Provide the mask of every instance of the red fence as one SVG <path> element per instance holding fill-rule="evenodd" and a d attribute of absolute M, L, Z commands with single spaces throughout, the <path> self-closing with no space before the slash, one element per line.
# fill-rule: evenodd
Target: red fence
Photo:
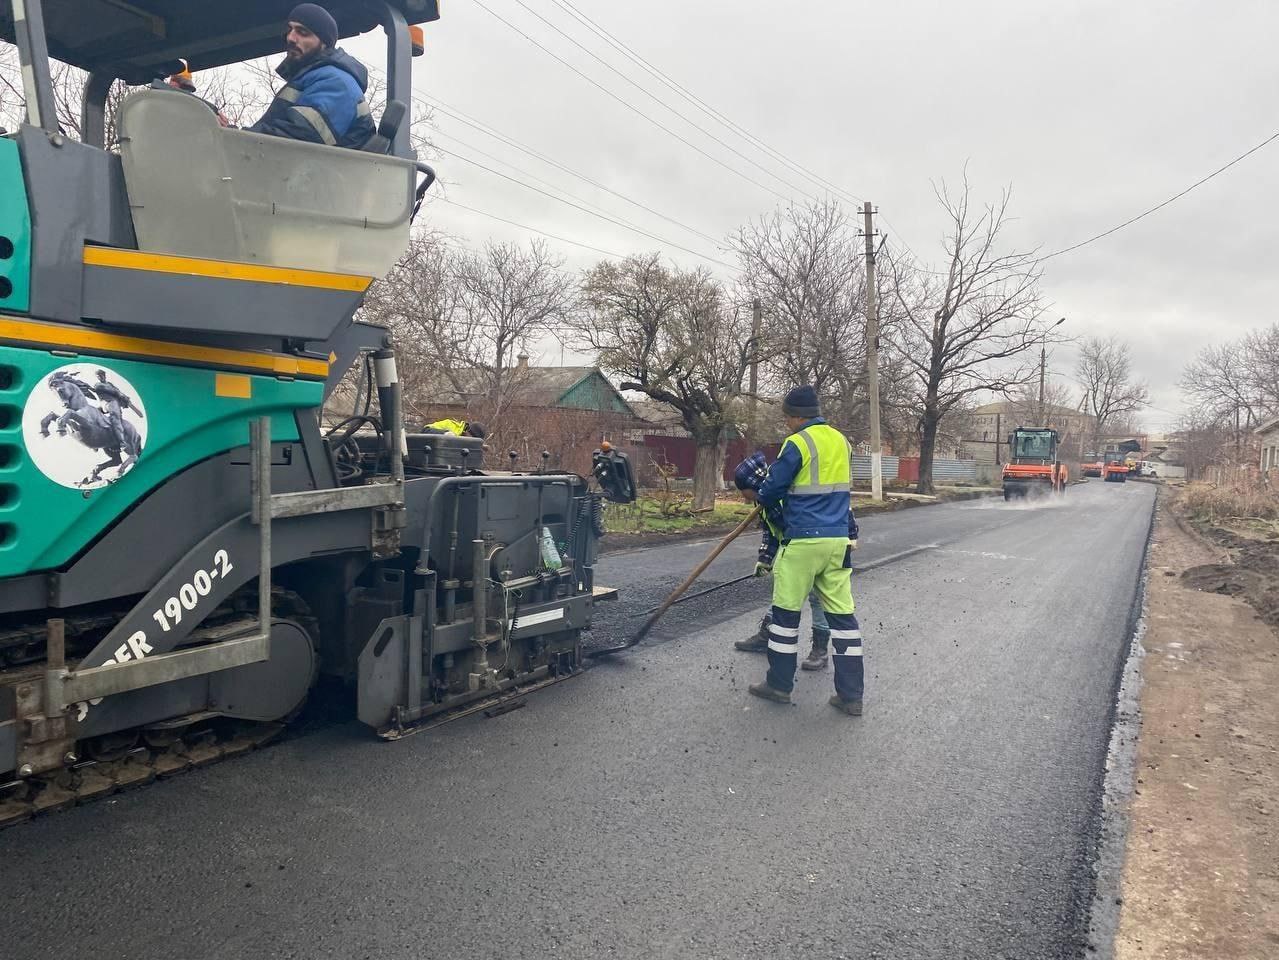
<path fill-rule="evenodd" d="M 696 457 L 696 445 L 692 438 L 654 435 L 644 435 L 644 449 L 648 456 L 659 463 L 669 463 L 675 466 L 678 478 L 689 478 L 693 476 Z M 745 440 L 740 439 L 729 442 L 722 471 L 723 480 L 731 483 L 735 466 L 756 449 L 762 450 L 770 462 L 777 457 L 780 447 L 777 443 L 758 445 L 749 449 Z"/>

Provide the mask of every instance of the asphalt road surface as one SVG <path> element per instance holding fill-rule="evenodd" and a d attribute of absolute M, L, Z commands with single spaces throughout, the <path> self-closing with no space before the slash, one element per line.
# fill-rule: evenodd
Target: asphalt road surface
<path fill-rule="evenodd" d="M 0 955 L 9 958 L 415 958 L 964 958 L 1033 960 L 1083 956 L 1099 798 L 1115 685 L 1126 648 L 1154 499 L 1151 486 L 1092 484 L 1072 489 L 1063 503 L 1034 507 L 981 500 L 866 518 L 854 586 L 868 649 L 866 715 L 851 719 L 827 707 L 831 674 L 802 674 L 791 707 L 754 700 L 744 688 L 764 675 L 764 658 L 732 651 L 731 641 L 752 631 L 767 600 L 766 583 L 733 586 L 680 606 L 638 649 L 530 697 L 527 707 L 489 720 L 478 715 L 387 745 L 354 723 L 330 725 L 258 753 L 0 833 Z M 605 557 L 598 580 L 621 586 L 628 598 L 600 615 L 596 643 L 622 637 L 709 548 L 695 543 Z M 723 582 L 750 570 L 754 536 L 728 550 L 706 583 Z"/>

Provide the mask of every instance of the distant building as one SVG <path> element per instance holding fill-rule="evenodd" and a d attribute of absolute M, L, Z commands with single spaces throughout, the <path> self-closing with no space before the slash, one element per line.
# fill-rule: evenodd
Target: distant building
<path fill-rule="evenodd" d="M 1264 475 L 1271 471 L 1279 469 L 1279 416 L 1263 422 L 1254 432 L 1260 438 L 1260 467 Z"/>
<path fill-rule="evenodd" d="M 1143 459 L 1150 471 L 1156 476 L 1162 478 L 1184 478 L 1186 474 L 1185 461 L 1185 443 L 1182 437 L 1174 434 L 1164 435 L 1146 435 Z"/>
<path fill-rule="evenodd" d="M 969 426 L 960 444 L 960 455 L 964 458 L 987 462 L 1003 462 L 1007 457 L 1007 438 L 1018 427 L 1047 427 L 1057 430 L 1063 458 L 1068 459 L 1080 456 L 1085 452 L 1082 448 L 1089 444 L 1095 431 L 1095 419 L 1077 409 L 1049 404 L 1044 407 L 1041 415 L 1037 404 L 1024 401 L 1001 401 L 979 407 L 969 415 Z M 1041 419 L 1046 422 L 1034 422 Z"/>
<path fill-rule="evenodd" d="M 576 409 L 623 416 L 629 419 L 638 419 L 636 411 L 597 366 L 531 366 L 527 354 L 520 354 L 515 367 L 504 368 L 502 380 L 502 404 L 507 407 Z M 464 368 L 449 371 L 447 386 L 432 392 L 429 403 L 432 408 L 444 407 L 465 410 L 491 402 L 489 393 L 495 377 L 488 370 Z"/>

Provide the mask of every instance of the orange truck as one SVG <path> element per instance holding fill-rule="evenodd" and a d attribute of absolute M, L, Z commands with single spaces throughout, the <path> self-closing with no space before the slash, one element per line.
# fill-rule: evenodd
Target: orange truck
<path fill-rule="evenodd" d="M 1102 455 L 1094 453 L 1085 454 L 1084 461 L 1081 465 L 1082 476 L 1088 478 L 1100 478 L 1103 476 L 1104 462 Z"/>
<path fill-rule="evenodd" d="M 1035 429 L 1020 427 L 1009 436 L 1010 458 L 1003 470 L 1003 494 L 1006 501 L 1015 496 L 1022 497 L 1041 492 L 1064 494 L 1069 480 L 1067 467 L 1058 458 L 1058 433 L 1049 428 Z"/>
<path fill-rule="evenodd" d="M 1130 469 L 1126 461 L 1126 454 L 1118 451 L 1110 451 L 1104 454 L 1103 461 L 1102 477 L 1105 482 L 1126 482 L 1129 475 Z"/>

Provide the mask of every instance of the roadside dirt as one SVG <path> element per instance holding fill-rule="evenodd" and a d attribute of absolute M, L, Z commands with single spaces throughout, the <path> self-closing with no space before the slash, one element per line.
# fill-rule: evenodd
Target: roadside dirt
<path fill-rule="evenodd" d="M 1255 608 L 1260 618 L 1273 627 L 1279 628 L 1279 541 L 1247 537 L 1221 528 L 1213 528 L 1205 531 L 1205 535 L 1228 551 L 1230 562 L 1203 565 L 1186 570 L 1182 577 L 1193 589 L 1239 597 Z"/>
<path fill-rule="evenodd" d="M 1117 960 L 1269 960 L 1279 956 L 1279 717 L 1274 705 L 1279 687 L 1279 636 L 1244 600 L 1253 600 L 1274 624 L 1268 597 L 1279 577 L 1279 545 L 1260 543 L 1267 549 L 1236 547 L 1243 564 L 1222 564 L 1222 549 L 1202 539 L 1172 516 L 1167 498 L 1160 504 L 1152 555 L 1137 780 L 1132 806 L 1123 879 L 1120 925 L 1114 953 Z"/>

